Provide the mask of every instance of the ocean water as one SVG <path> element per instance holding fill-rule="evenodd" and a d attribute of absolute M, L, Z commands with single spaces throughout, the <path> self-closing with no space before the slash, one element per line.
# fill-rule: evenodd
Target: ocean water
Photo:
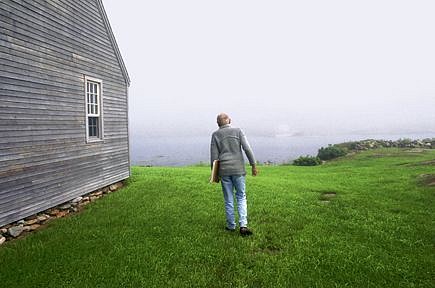
<path fill-rule="evenodd" d="M 269 162 L 279 164 L 285 163 L 297 158 L 302 155 L 310 155 L 315 156 L 320 147 L 338 143 L 368 139 L 373 139 L 396 140 L 402 138 L 418 139 L 431 138 L 435 137 L 434 133 L 418 133 L 412 134 L 408 133 L 406 134 L 346 135 L 326 136 L 286 136 L 268 137 L 248 136 L 248 140 L 254 152 L 256 159 L 261 163 Z M 192 165 L 200 163 L 209 163 L 209 155 L 210 135 L 205 136 L 187 137 L 149 137 L 134 135 L 131 140 L 131 160 L 133 165 L 170 166 L 179 166 Z"/>

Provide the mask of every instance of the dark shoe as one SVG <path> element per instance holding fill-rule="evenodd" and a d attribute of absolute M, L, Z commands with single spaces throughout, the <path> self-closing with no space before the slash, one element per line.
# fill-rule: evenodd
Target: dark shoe
<path fill-rule="evenodd" d="M 252 230 L 251 232 L 247 227 L 242 227 L 241 226 L 240 231 L 241 236 L 249 236 L 253 234 Z"/>
<path fill-rule="evenodd" d="M 226 232 L 227 231 L 234 232 L 235 230 L 235 228 L 231 229 L 232 228 L 225 227 Z"/>

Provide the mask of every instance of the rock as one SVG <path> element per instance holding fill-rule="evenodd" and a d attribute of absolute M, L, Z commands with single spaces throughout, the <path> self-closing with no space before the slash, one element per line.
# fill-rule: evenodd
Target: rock
<path fill-rule="evenodd" d="M 60 206 L 59 205 L 59 209 L 64 210 L 69 210 L 67 209 L 71 208 L 71 204 L 67 203 L 65 204 L 64 204 Z"/>
<path fill-rule="evenodd" d="M 61 211 L 57 214 L 56 215 L 57 218 L 60 218 L 65 216 L 70 213 L 68 212 L 70 211 L 64 210 L 66 211 Z"/>
<path fill-rule="evenodd" d="M 90 199 L 90 198 L 88 195 L 87 197 L 83 197 L 82 201 L 85 202 L 85 201 L 89 201 Z"/>
<path fill-rule="evenodd" d="M 93 196 L 98 196 L 96 197 L 102 196 L 103 192 L 102 191 L 98 191 L 94 193 L 93 192 Z"/>
<path fill-rule="evenodd" d="M 102 189 L 103 193 L 108 193 L 110 191 L 109 187 L 105 187 Z"/>
<path fill-rule="evenodd" d="M 25 221 L 25 223 L 23 224 L 28 225 L 32 225 L 38 223 L 38 219 L 36 218 L 34 219 L 33 219 Z"/>
<path fill-rule="evenodd" d="M 42 215 L 40 215 L 36 218 L 38 219 L 38 223 L 41 222 L 43 222 L 49 219 L 51 217 L 45 214 Z"/>
<path fill-rule="evenodd" d="M 42 226 L 38 224 L 32 224 L 34 225 L 24 226 L 23 229 L 25 231 L 32 231 L 37 229 Z"/>
<path fill-rule="evenodd" d="M 91 196 L 90 199 L 90 201 L 94 201 L 100 197 L 95 196 Z"/>
<path fill-rule="evenodd" d="M 6 242 L 6 238 L 4 236 L 0 236 L 0 245 L 1 245 Z"/>
<path fill-rule="evenodd" d="M 123 186 L 122 182 L 118 182 L 118 183 L 113 184 L 109 186 L 110 191 L 114 191 L 122 187 Z"/>
<path fill-rule="evenodd" d="M 90 202 L 91 201 L 88 200 L 80 202 L 79 206 L 83 206 L 89 204 Z"/>
<path fill-rule="evenodd" d="M 15 238 L 19 236 L 24 230 L 24 228 L 19 226 L 15 226 L 8 229 L 9 236 L 10 235 Z"/>
<path fill-rule="evenodd" d="M 34 213 L 34 215 L 29 216 L 24 219 L 25 221 L 34 220 L 32 219 L 37 219 L 37 217 Z"/>
<path fill-rule="evenodd" d="M 25 223 L 25 221 L 24 220 L 23 220 L 16 221 L 18 222 L 16 223 L 20 225 Z"/>
<path fill-rule="evenodd" d="M 60 210 L 56 209 L 52 209 L 49 213 L 50 215 L 54 216 L 59 213 Z"/>
<path fill-rule="evenodd" d="M 37 229 L 42 225 L 38 224 L 34 224 L 29 226 L 30 227 L 30 231 L 32 231 Z"/>
<path fill-rule="evenodd" d="M 35 230 L 41 226 L 40 224 L 32 224 L 34 225 L 24 226 L 23 229 L 25 231 L 31 231 Z"/>
<path fill-rule="evenodd" d="M 76 204 L 74 203 L 80 203 L 78 202 L 82 201 L 83 197 L 79 197 L 75 198 L 73 201 L 72 199 L 72 203 Z"/>
<path fill-rule="evenodd" d="M 6 229 L 8 228 L 1 228 L 0 231 L 1 234 L 6 234 L 8 230 Z"/>

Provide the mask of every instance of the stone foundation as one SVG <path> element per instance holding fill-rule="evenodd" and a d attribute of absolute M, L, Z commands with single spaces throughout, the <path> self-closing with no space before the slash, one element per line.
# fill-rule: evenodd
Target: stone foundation
<path fill-rule="evenodd" d="M 22 237 L 29 233 L 38 229 L 48 222 L 54 219 L 64 217 L 72 213 L 77 213 L 85 206 L 90 203 L 95 201 L 100 198 L 119 189 L 125 184 L 121 181 L 79 197 L 46 210 L 13 223 L 0 227 L 0 245 L 15 238 Z"/>

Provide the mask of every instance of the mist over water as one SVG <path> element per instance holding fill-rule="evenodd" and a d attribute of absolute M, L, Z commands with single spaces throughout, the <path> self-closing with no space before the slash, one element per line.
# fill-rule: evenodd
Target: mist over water
<path fill-rule="evenodd" d="M 129 109 L 132 162 L 156 165 L 186 165 L 208 160 L 209 135 L 216 129 L 215 121 L 217 113 L 224 112 L 231 116 L 234 126 L 242 128 L 246 133 L 259 161 L 281 162 L 305 154 L 314 154 L 320 146 L 346 141 L 370 138 L 386 139 L 435 137 L 435 37 L 432 37 L 435 24 L 435 0 L 412 1 L 384 0 L 351 1 L 335 0 L 289 1 L 285 0 L 269 1 L 244 0 L 236 1 L 204 1 L 196 0 L 174 1 L 133 1 L 103 0 L 105 8 L 132 81 L 129 91 Z"/>
<path fill-rule="evenodd" d="M 248 139 L 258 162 L 263 163 L 267 162 L 277 164 L 287 163 L 303 155 L 310 155 L 315 156 L 320 147 L 350 141 L 369 139 L 397 140 L 401 138 L 420 139 L 435 137 L 435 133 L 412 133 L 414 134 L 366 135 L 347 135 L 325 136 L 282 136 L 270 137 L 258 136 L 248 137 Z M 176 136 L 170 137 L 135 137 L 132 142 L 131 149 L 132 164 L 146 166 L 177 166 L 192 165 L 202 163 L 208 164 L 210 155 L 209 150 L 210 136 L 190 136 L 184 137 Z"/>

